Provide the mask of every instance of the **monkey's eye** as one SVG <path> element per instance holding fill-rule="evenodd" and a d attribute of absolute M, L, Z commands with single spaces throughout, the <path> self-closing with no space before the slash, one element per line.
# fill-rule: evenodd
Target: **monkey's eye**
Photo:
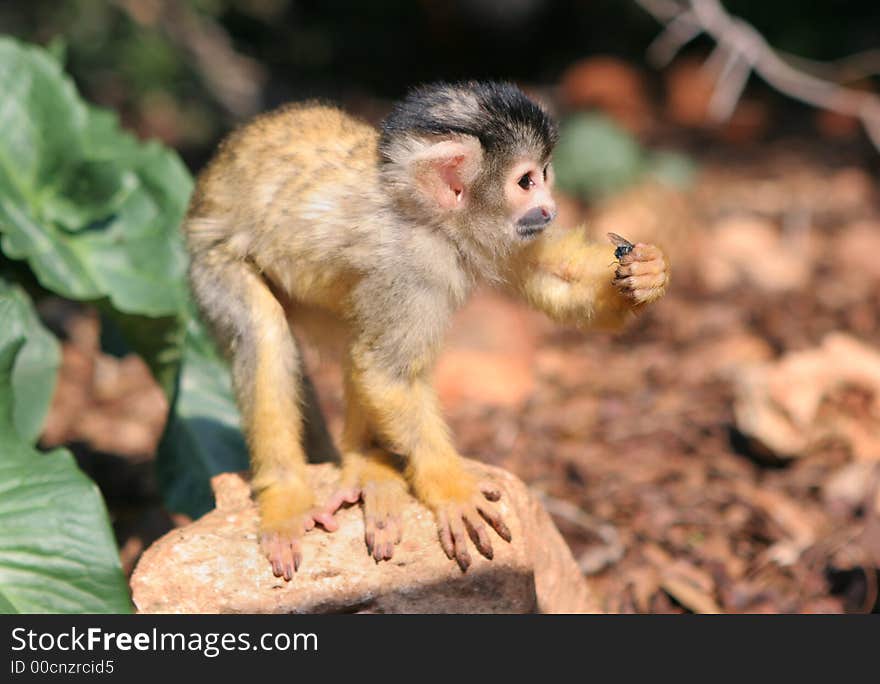
<path fill-rule="evenodd" d="M 544 166 L 543 171 L 543 178 L 545 182 L 547 181 L 549 169 L 549 163 Z"/>
<path fill-rule="evenodd" d="M 535 184 L 531 177 L 531 173 L 526 173 L 519 179 L 517 183 L 521 188 L 525 190 L 529 190 Z"/>

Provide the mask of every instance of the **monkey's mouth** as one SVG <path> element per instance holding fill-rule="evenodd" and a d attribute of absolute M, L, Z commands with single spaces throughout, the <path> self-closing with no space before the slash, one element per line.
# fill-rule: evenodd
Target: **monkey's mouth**
<path fill-rule="evenodd" d="M 530 238 L 535 236 L 541 233 L 546 228 L 545 224 L 540 226 L 518 226 L 517 231 L 518 235 L 523 238 Z"/>

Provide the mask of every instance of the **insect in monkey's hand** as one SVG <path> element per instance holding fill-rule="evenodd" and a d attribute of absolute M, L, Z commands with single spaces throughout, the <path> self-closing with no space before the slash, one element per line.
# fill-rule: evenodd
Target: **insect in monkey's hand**
<path fill-rule="evenodd" d="M 640 243 L 634 244 L 614 233 L 608 233 L 609 240 L 616 246 L 614 255 L 618 262 L 613 283 L 621 292 L 633 300 L 634 304 L 639 305 L 649 303 L 658 299 L 664 294 L 669 279 L 668 266 L 662 251 L 655 245 Z"/>
<path fill-rule="evenodd" d="M 608 236 L 610 240 L 616 247 L 614 254 L 615 259 L 619 260 L 624 256 L 630 253 L 634 248 L 633 244 L 621 236 L 609 231 Z"/>

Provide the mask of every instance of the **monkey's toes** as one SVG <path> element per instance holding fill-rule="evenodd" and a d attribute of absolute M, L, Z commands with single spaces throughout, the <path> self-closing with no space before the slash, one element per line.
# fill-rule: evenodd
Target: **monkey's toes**
<path fill-rule="evenodd" d="M 301 565 L 302 559 L 300 540 L 301 534 L 287 533 L 277 531 L 260 533 L 260 544 L 263 551 L 272 566 L 273 574 L 277 577 L 282 577 L 289 582 Z"/>
<path fill-rule="evenodd" d="M 365 540 L 369 554 L 377 561 L 389 560 L 393 557 L 394 546 L 400 542 L 402 537 L 402 524 L 397 516 L 382 518 L 377 518 L 370 516 L 365 516 Z"/>
<path fill-rule="evenodd" d="M 395 545 L 402 540 L 402 510 L 406 500 L 406 490 L 401 481 L 389 480 L 377 482 L 369 482 L 364 485 L 362 495 L 364 503 L 365 540 L 368 551 L 376 561 L 388 560 L 392 558 Z"/>
<path fill-rule="evenodd" d="M 478 486 L 483 495 L 488 501 L 497 502 L 501 497 L 501 491 L 499 487 L 493 483 L 488 481 L 481 481 Z"/>
<path fill-rule="evenodd" d="M 314 523 L 320 524 L 326 531 L 333 532 L 337 530 L 339 525 L 335 517 L 336 512 L 346 504 L 352 504 L 356 503 L 360 500 L 362 492 L 359 487 L 351 486 L 346 486 L 340 488 L 329 497 L 323 504 L 312 509 L 310 515 Z"/>

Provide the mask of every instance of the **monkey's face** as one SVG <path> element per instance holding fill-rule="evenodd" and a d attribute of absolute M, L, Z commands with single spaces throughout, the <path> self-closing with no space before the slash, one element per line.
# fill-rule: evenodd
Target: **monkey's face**
<path fill-rule="evenodd" d="M 526 239 L 538 234 L 555 218 L 557 211 L 556 205 L 551 193 L 553 182 L 553 171 L 550 161 L 523 160 L 513 164 L 504 181 L 504 197 L 515 232 L 519 238 Z"/>

